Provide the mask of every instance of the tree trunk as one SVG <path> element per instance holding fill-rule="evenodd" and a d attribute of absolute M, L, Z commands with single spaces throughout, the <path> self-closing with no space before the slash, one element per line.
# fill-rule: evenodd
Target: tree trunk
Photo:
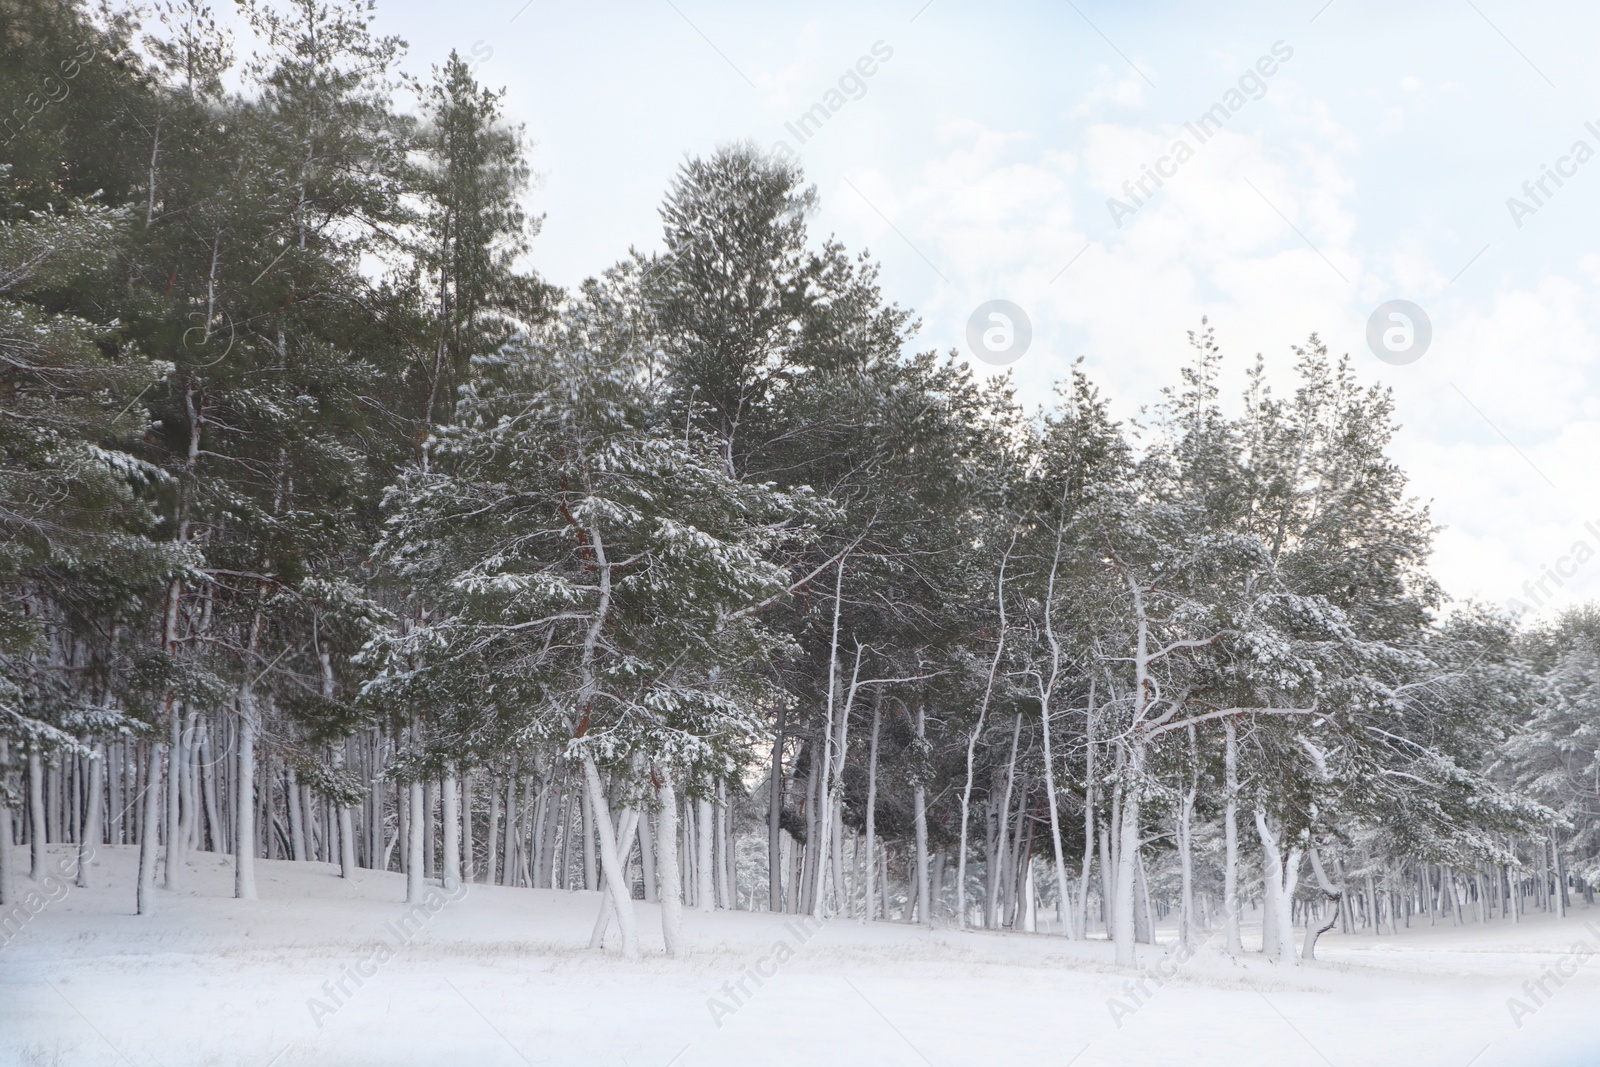
<path fill-rule="evenodd" d="M 641 813 L 638 828 L 641 868 L 645 900 L 651 903 L 659 902 L 655 856 L 655 841 L 649 819 L 645 813 Z"/>
<path fill-rule="evenodd" d="M 1191 822 L 1196 790 L 1191 789 L 1184 794 L 1178 813 L 1177 837 L 1180 862 L 1180 894 L 1179 943 L 1186 948 L 1192 947 L 1193 931 L 1194 901 Z"/>
<path fill-rule="evenodd" d="M 1140 843 L 1139 819 L 1140 812 L 1139 780 L 1143 770 L 1143 752 L 1135 738 L 1128 751 L 1128 781 L 1133 784 L 1123 790 L 1118 831 L 1119 838 L 1112 915 L 1112 938 L 1116 947 L 1115 958 L 1118 966 L 1133 967 L 1136 963 L 1135 940 L 1137 931 L 1135 921 L 1136 864 Z"/>
<path fill-rule="evenodd" d="M 406 904 L 421 904 L 425 887 L 424 850 L 424 838 L 428 821 L 424 806 L 425 793 L 423 783 L 419 780 L 412 780 L 407 787 L 407 814 L 405 863 L 406 885 Z"/>
<path fill-rule="evenodd" d="M 1328 878 L 1317 851 L 1314 847 L 1309 853 L 1313 874 L 1321 890 L 1333 904 L 1333 909 L 1327 921 L 1319 927 L 1313 922 L 1308 920 L 1302 951 L 1302 960 L 1315 960 L 1315 947 L 1320 936 L 1333 928 L 1339 921 L 1346 895 L 1343 884 L 1336 885 Z"/>
<path fill-rule="evenodd" d="M 104 798 L 104 746 L 96 744 L 86 762 L 86 770 L 89 776 L 87 803 L 80 834 L 76 878 L 76 885 L 82 889 L 90 886 L 89 868 L 96 851 L 102 842 L 102 809 Z M 0 829 L 9 839 L 10 830 L 9 818 L 5 818 Z"/>
<path fill-rule="evenodd" d="M 595 828 L 592 824 L 593 798 L 589 798 L 592 803 L 584 805 L 580 808 L 581 819 L 579 824 L 581 828 L 582 864 L 585 891 L 597 889 L 597 870 L 595 860 Z"/>
<path fill-rule="evenodd" d="M 1022 716 L 1020 712 L 1015 717 L 1013 735 L 1006 771 L 1005 783 L 998 811 L 994 836 L 991 842 L 992 849 L 986 868 L 987 891 L 985 905 L 985 927 L 994 929 L 998 924 L 999 891 L 1005 880 L 1004 863 L 1010 852 L 1010 805 L 1014 785 Z"/>
<path fill-rule="evenodd" d="M 717 790 L 718 794 L 715 809 L 715 825 L 719 856 L 716 865 L 718 906 L 726 910 L 734 909 L 734 893 L 736 889 L 732 835 L 726 783 L 719 780 Z"/>
<path fill-rule="evenodd" d="M 488 783 L 491 799 L 485 840 L 486 852 L 483 880 L 484 884 L 496 884 L 498 876 L 498 857 L 502 800 L 500 791 L 491 777 Z"/>
<path fill-rule="evenodd" d="M 926 789 L 919 774 L 914 784 L 913 795 L 914 809 L 915 865 L 917 912 L 920 923 L 925 926 L 931 926 L 933 922 L 928 864 L 928 831 Z M 925 745 L 925 708 L 918 705 L 916 720 L 916 731 L 919 747 Z M 879 710 L 875 699 L 872 750 L 874 777 L 879 725 Z"/>
<path fill-rule="evenodd" d="M 136 912 L 144 917 L 155 913 L 154 890 L 160 816 L 162 756 L 160 742 L 152 735 L 149 744 L 143 823 L 140 839 L 140 849 L 136 899 Z"/>
<path fill-rule="evenodd" d="M 1294 945 L 1292 901 L 1298 880 L 1301 855 L 1299 848 L 1291 848 L 1285 859 L 1274 834 L 1269 830 L 1264 811 L 1258 807 L 1255 811 L 1255 823 L 1265 856 L 1263 867 L 1265 891 L 1271 902 L 1275 946 L 1279 965 L 1286 968 L 1296 966 L 1298 962 Z"/>
<path fill-rule="evenodd" d="M 14 840 L 13 810 L 9 804 L 11 780 L 11 747 L 8 739 L 0 738 L 0 904 L 11 908 L 18 903 L 12 872 L 12 851 Z"/>
<path fill-rule="evenodd" d="M 872 738 L 867 744 L 867 886 L 866 897 L 861 906 L 861 921 L 868 923 L 877 917 L 878 903 L 872 895 L 872 887 L 878 872 L 877 856 L 878 840 L 878 730 L 883 720 L 883 707 L 875 701 L 872 707 Z M 917 798 L 922 797 L 922 787 L 917 786 Z M 886 909 L 882 918 L 889 918 Z M 922 808 L 918 807 L 918 814 L 922 813 Z"/>
<path fill-rule="evenodd" d="M 708 913 L 714 909 L 715 899 L 712 854 L 714 831 L 712 804 L 708 799 L 700 798 L 695 801 L 696 811 L 695 827 L 696 833 L 696 890 L 695 894 L 696 910 Z"/>
<path fill-rule="evenodd" d="M 297 773 L 291 762 L 286 768 L 286 796 L 290 826 L 291 860 L 302 862 L 309 860 L 308 839 L 306 828 L 306 814 L 303 808 Z"/>
<path fill-rule="evenodd" d="M 1243 955 L 1240 907 L 1238 896 L 1238 836 L 1237 821 L 1238 795 L 1236 730 L 1233 721 L 1225 718 L 1223 722 L 1225 733 L 1225 799 L 1224 822 L 1225 849 L 1224 872 L 1224 909 L 1227 953 L 1237 958 Z"/>
<path fill-rule="evenodd" d="M 238 769 L 235 776 L 234 811 L 235 899 L 257 900 L 257 892 L 254 863 L 257 844 L 255 781 L 255 698 L 249 681 L 241 687 L 238 698 Z"/>
<path fill-rule="evenodd" d="M 501 837 L 500 864 L 500 884 L 507 887 L 515 884 L 514 870 L 517 809 L 516 784 L 517 780 L 515 759 L 512 772 L 507 778 L 503 811 L 504 822 Z M 565 878 L 566 873 L 563 869 L 561 883 L 558 888 L 567 889 Z"/>
<path fill-rule="evenodd" d="M 441 785 L 442 809 L 442 856 L 441 875 L 444 888 L 449 891 L 456 891 L 461 881 L 461 820 L 459 784 L 452 768 L 448 769 Z"/>
<path fill-rule="evenodd" d="M 167 765 L 167 780 L 165 784 L 165 830 L 164 883 L 168 890 L 181 887 L 184 838 L 180 825 L 181 816 L 180 801 L 182 793 L 182 772 L 187 760 L 183 742 L 182 717 L 177 706 L 169 702 L 167 713 L 169 721 L 169 737 Z"/>
<path fill-rule="evenodd" d="M 615 908 L 622 940 L 622 955 L 626 958 L 637 957 L 638 951 L 635 916 L 631 891 L 618 854 L 618 842 L 597 767 L 592 757 L 584 754 L 583 766 L 594 827 L 598 832 L 601 864 L 607 881 L 613 888 L 611 895 Z"/>
<path fill-rule="evenodd" d="M 30 860 L 30 877 L 36 881 L 43 877 L 46 852 L 47 835 L 44 799 L 44 778 L 42 758 L 36 743 L 29 743 L 27 757 Z"/>
<path fill-rule="evenodd" d="M 1072 909 L 1068 891 L 1068 883 L 1060 828 L 1050 732 L 1050 715 L 1048 706 L 1042 705 L 1041 714 L 1042 738 L 1046 790 L 1049 812 L 1055 876 L 1057 891 L 1057 915 L 1064 932 L 1069 938 L 1076 939 L 1077 935 L 1072 922 Z"/>
<path fill-rule="evenodd" d="M 679 834 L 677 799 L 670 769 L 660 765 L 657 769 L 657 793 L 659 805 L 656 863 L 657 882 L 663 937 L 667 955 L 673 957 L 682 955 L 685 947 L 682 924 L 682 879 L 678 864 L 677 842 Z"/>
<path fill-rule="evenodd" d="M 464 882 L 470 884 L 476 881 L 476 872 L 477 868 L 474 826 L 475 776 L 470 770 L 461 780 L 462 800 L 461 810 L 462 832 L 462 844 L 461 877 Z"/>
<path fill-rule="evenodd" d="M 214 726 L 208 721 L 202 732 L 200 749 L 204 765 L 202 792 L 209 838 L 209 852 L 227 852 L 227 839 L 221 815 L 221 806 L 219 802 L 218 781 L 221 764 L 217 756 L 217 745 Z"/>
<path fill-rule="evenodd" d="M 769 881 L 769 911 L 776 912 L 784 910 L 782 860 L 781 817 L 785 791 L 783 765 L 787 707 L 781 700 L 778 706 L 769 777 L 768 846 Z"/>

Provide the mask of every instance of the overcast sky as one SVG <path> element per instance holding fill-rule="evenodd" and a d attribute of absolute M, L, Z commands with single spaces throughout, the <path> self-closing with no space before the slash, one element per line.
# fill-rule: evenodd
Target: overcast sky
<path fill-rule="evenodd" d="M 988 299 L 1013 300 L 1032 320 L 1033 343 L 1011 368 L 1025 400 L 1041 404 L 1078 355 L 1123 415 L 1134 415 L 1187 357 L 1186 333 L 1208 315 L 1237 372 L 1259 351 L 1280 372 L 1292 366 L 1291 347 L 1315 331 L 1369 379 L 1394 386 L 1402 430 L 1394 450 L 1440 525 L 1435 570 L 1453 596 L 1506 603 L 1556 565 L 1573 576 L 1532 589 L 1546 610 L 1599 595 L 1600 483 L 1590 468 L 1599 451 L 1600 213 L 1600 97 L 1592 52 L 1600 17 L 1596 4 L 1514 4 L 1508 0 L 1105 3 L 848 2 L 774 5 L 697 0 L 611 2 L 380 0 L 377 27 L 410 42 L 409 67 L 420 72 L 458 48 L 486 84 L 508 88 L 508 112 L 527 127 L 541 181 L 529 205 L 547 217 L 534 264 L 550 281 L 572 286 L 636 247 L 659 248 L 658 202 L 682 158 L 739 138 L 795 151 L 822 197 L 813 236 L 832 235 L 882 261 L 885 295 L 921 315 L 920 347 L 965 350 L 968 316 Z M 1422 357 L 1404 366 L 1381 362 L 1367 346 L 1368 317 L 1393 298 L 1423 308 L 1434 333 Z M 824 106 L 801 140 L 790 127 L 818 103 Z M 1220 103 L 1227 122 L 1187 128 Z M 1147 165 L 1169 176 L 1137 187 Z"/>

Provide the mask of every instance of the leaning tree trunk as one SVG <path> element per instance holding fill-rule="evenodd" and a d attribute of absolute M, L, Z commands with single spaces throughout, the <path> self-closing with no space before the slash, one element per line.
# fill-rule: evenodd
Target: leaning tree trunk
<path fill-rule="evenodd" d="M 618 842 L 597 768 L 592 756 L 584 754 L 583 765 L 592 820 L 598 833 L 601 864 L 605 877 L 613 888 L 612 896 L 622 939 L 622 955 L 631 958 L 638 955 L 635 915 L 629 884 L 618 854 Z"/>
<path fill-rule="evenodd" d="M 1335 885 L 1328 878 L 1317 851 L 1314 847 L 1309 853 L 1314 876 L 1321 890 L 1333 904 L 1331 915 L 1325 923 L 1319 927 L 1308 920 L 1302 951 L 1302 960 L 1314 960 L 1316 944 L 1321 935 L 1332 929 L 1338 922 L 1344 904 L 1345 892 L 1343 885 Z"/>

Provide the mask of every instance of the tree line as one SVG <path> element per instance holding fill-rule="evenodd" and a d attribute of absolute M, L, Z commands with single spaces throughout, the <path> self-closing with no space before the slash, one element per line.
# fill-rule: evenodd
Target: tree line
<path fill-rule="evenodd" d="M 1538 628 L 1448 597 L 1427 571 L 1434 524 L 1385 450 L 1396 430 L 1391 399 L 1313 336 L 1281 366 L 1251 362 L 1242 397 L 1223 403 L 1221 346 L 1203 323 L 1161 401 L 1120 422 L 1079 362 L 1038 411 L 950 355 L 914 350 L 915 316 L 883 297 L 872 258 L 808 233 L 817 198 L 796 165 L 738 143 L 684 163 L 662 202 L 662 252 L 633 252 L 571 292 L 530 272 L 529 145 L 458 55 L 418 80 L 399 73 L 404 49 L 356 0 L 246 2 L 247 56 L 199 0 L 171 0 L 144 14 L 51 0 L 0 0 L 0 99 L 14 102 L 0 159 L 0 896 L 14 904 L 10 851 L 75 842 L 85 885 L 97 846 L 137 846 L 136 911 L 151 913 L 197 849 L 233 855 L 237 897 L 254 899 L 258 857 L 404 872 L 411 902 L 430 880 L 605 891 L 594 939 L 638 952 L 635 900 L 658 902 L 667 950 L 681 952 L 683 907 L 767 910 L 1109 937 L 1122 965 L 1169 920 L 1186 946 L 1216 931 L 1239 954 L 1244 912 L 1260 910 L 1264 952 L 1286 966 L 1312 955 L 1320 932 L 1562 912 L 1600 877 L 1600 613 L 1584 608 Z"/>

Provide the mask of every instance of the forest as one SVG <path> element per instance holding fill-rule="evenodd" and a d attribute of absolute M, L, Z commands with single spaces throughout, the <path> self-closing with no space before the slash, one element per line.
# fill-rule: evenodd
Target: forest
<path fill-rule="evenodd" d="M 48 868 L 50 846 L 75 846 L 78 885 L 97 879 L 97 849 L 137 848 L 128 923 L 162 910 L 199 852 L 230 857 L 237 899 L 258 898 L 258 861 L 285 860 L 403 873 L 407 903 L 466 883 L 604 892 L 591 947 L 640 956 L 642 901 L 657 905 L 667 954 L 688 952 L 684 910 L 764 911 L 1110 940 L 1124 968 L 1161 925 L 1241 956 L 1244 915 L 1261 923 L 1260 953 L 1285 968 L 1313 959 L 1321 933 L 1506 922 L 1593 902 L 1600 875 L 1600 607 L 1532 620 L 1452 597 L 1429 573 L 1434 521 L 1393 459 L 1394 401 L 1318 338 L 1235 367 L 1210 325 L 1196 322 L 1158 404 L 1118 419 L 1081 359 L 1039 410 L 957 352 L 915 351 L 916 314 L 884 296 L 872 257 L 810 230 L 819 199 L 798 164 L 739 141 L 685 161 L 660 200 L 661 229 L 575 290 L 536 273 L 540 221 L 524 208 L 539 153 L 459 55 L 416 80 L 359 0 L 244 1 L 248 48 L 199 0 L 164 0 L 148 11 L 29 0 L 0 3 L 0 562 L 0 902 L 11 907 Z"/>

